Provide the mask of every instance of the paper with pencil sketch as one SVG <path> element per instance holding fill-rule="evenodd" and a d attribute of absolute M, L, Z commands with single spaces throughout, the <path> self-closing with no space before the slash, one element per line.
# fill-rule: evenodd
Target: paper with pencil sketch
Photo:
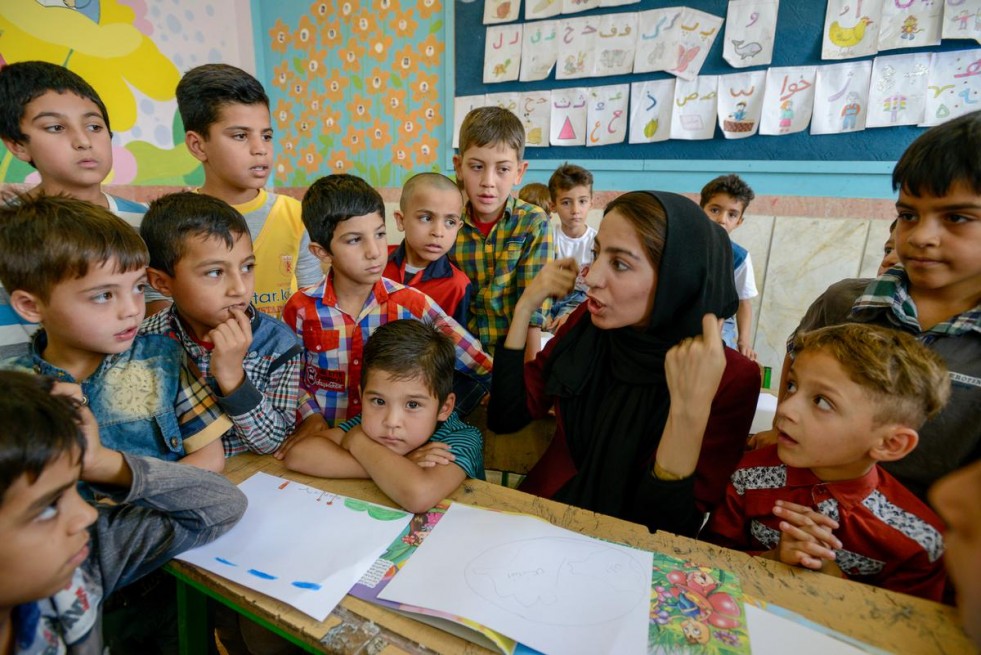
<path fill-rule="evenodd" d="M 262 473 L 257 473 L 238 486 L 248 497 L 249 504 L 245 515 L 230 531 L 210 544 L 187 551 L 177 558 L 289 604 L 317 620 L 322 621 L 408 524 L 412 515 L 402 511 L 336 495 L 292 481 Z"/>
<path fill-rule="evenodd" d="M 580 535 L 554 526 L 536 518 L 489 511 L 454 503 L 421 546 L 379 596 L 384 599 L 462 615 L 542 652 L 591 655 L 601 653 L 646 653 L 650 605 L 652 554 Z"/>

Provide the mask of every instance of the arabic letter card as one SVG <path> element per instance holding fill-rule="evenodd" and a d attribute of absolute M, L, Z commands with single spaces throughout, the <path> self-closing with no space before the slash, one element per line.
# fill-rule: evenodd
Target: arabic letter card
<path fill-rule="evenodd" d="M 454 122 L 453 139 L 452 148 L 459 148 L 459 135 L 463 120 L 470 111 L 477 108 L 487 106 L 486 95 L 479 95 L 456 97 L 454 99 L 454 111 L 453 118 Z"/>
<path fill-rule="evenodd" d="M 943 19 L 943 5 L 939 2 L 912 2 L 908 0 L 895 0 L 883 3 L 881 19 L 878 35 L 878 51 L 939 45 L 941 41 L 941 35 Z"/>
<path fill-rule="evenodd" d="M 889 127 L 901 125 L 916 125 L 923 122 L 925 114 L 928 75 L 930 64 L 930 53 L 919 53 L 876 57 L 872 69 L 868 103 L 869 109 L 866 122 L 867 127 Z"/>
<path fill-rule="evenodd" d="M 636 82 L 631 85 L 629 143 L 633 144 L 666 141 L 670 136 L 672 108 L 674 103 L 675 78 Z"/>
<path fill-rule="evenodd" d="M 588 111 L 587 106 L 588 90 L 584 88 L 554 89 L 551 94 L 552 105 L 550 119 L 550 144 L 554 146 L 565 146 L 586 145 L 586 124 Z"/>
<path fill-rule="evenodd" d="M 573 79 L 591 77 L 594 65 L 597 30 L 600 16 L 559 19 L 558 23 L 556 75 L 556 79 Z"/>
<path fill-rule="evenodd" d="M 924 126 L 933 126 L 981 108 L 981 49 L 932 53 L 931 64 L 928 74 L 928 79 Z"/>
<path fill-rule="evenodd" d="M 578 13 L 600 7 L 600 0 L 563 0 L 562 5 L 562 14 L 571 14 Z"/>
<path fill-rule="evenodd" d="M 587 123 L 588 133 L 586 146 L 598 146 L 621 143 L 626 139 L 629 99 L 629 84 L 624 84 L 599 87 L 594 87 L 590 89 L 587 117 Z"/>
<path fill-rule="evenodd" d="M 544 147 L 548 145 L 548 137 L 550 129 L 551 101 L 551 91 L 534 91 L 521 93 L 518 102 L 518 114 L 525 128 L 526 140 L 526 147 Z"/>
<path fill-rule="evenodd" d="M 672 58 L 675 51 L 674 46 L 679 38 L 681 16 L 683 12 L 683 7 L 671 7 L 638 12 L 638 38 L 636 44 L 633 73 L 642 73 L 664 71 L 673 66 L 676 60 Z"/>
<path fill-rule="evenodd" d="M 717 115 L 717 92 L 718 76 L 699 76 L 692 80 L 678 79 L 676 83 L 674 105 L 672 113 L 671 139 L 694 140 L 713 139 Z"/>
<path fill-rule="evenodd" d="M 814 95 L 814 107 L 810 134 L 831 134 L 864 130 L 868 108 L 868 96 L 872 64 L 870 60 L 818 66 L 815 82 Z"/>
<path fill-rule="evenodd" d="M 520 9 L 520 0 L 484 0 L 484 5 L 483 24 L 492 24 L 510 22 L 517 20 Z"/>
<path fill-rule="evenodd" d="M 726 26 L 723 47 L 723 59 L 735 68 L 741 68 L 771 64 L 777 24 L 779 0 L 730 0 L 727 11 Z"/>
<path fill-rule="evenodd" d="M 637 31 L 637 14 L 632 12 L 599 15 L 599 26 L 596 40 L 598 53 L 594 61 L 593 76 L 625 75 L 631 73 L 634 61 L 634 54 Z"/>
<path fill-rule="evenodd" d="M 518 107 L 521 94 L 518 92 L 501 92 L 503 93 L 486 94 L 486 106 L 499 107 L 508 110 L 518 116 Z"/>
<path fill-rule="evenodd" d="M 945 0 L 945 9 L 943 15 L 942 39 L 973 39 L 981 44 L 981 0 Z"/>
<path fill-rule="evenodd" d="M 486 28 L 485 57 L 484 63 L 483 80 L 484 84 L 500 82 L 513 81 L 518 79 L 520 64 L 522 41 L 522 24 L 502 26 L 493 26 Z"/>
<path fill-rule="evenodd" d="M 814 89 L 817 67 L 775 67 L 767 69 L 766 87 L 762 105 L 759 133 L 765 135 L 781 135 L 801 132 L 808 127 L 812 115 L 814 95 Z"/>
<path fill-rule="evenodd" d="M 525 20 L 529 21 L 557 16 L 561 13 L 562 7 L 562 0 L 527 0 L 525 4 Z"/>
<path fill-rule="evenodd" d="M 720 127 L 726 139 L 736 139 L 748 137 L 757 132 L 761 115 L 766 81 L 766 70 L 760 70 L 720 76 L 718 86 L 718 118 Z"/>
<path fill-rule="evenodd" d="M 724 20 L 720 17 L 697 10 L 685 7 L 682 12 L 679 31 L 673 33 L 676 43 L 668 45 L 668 56 L 673 58 L 673 63 L 667 70 L 678 77 L 687 80 L 692 80 L 698 75 L 721 28 Z"/>
<path fill-rule="evenodd" d="M 872 55 L 877 53 L 877 39 L 881 15 L 882 0 L 828 0 L 822 42 L 822 59 L 829 60 L 847 59 Z"/>
<path fill-rule="evenodd" d="M 526 82 L 546 79 L 550 74 L 555 64 L 558 52 L 557 44 L 557 21 L 538 21 L 531 23 L 525 23 L 523 31 L 523 41 L 520 74 L 520 81 Z"/>

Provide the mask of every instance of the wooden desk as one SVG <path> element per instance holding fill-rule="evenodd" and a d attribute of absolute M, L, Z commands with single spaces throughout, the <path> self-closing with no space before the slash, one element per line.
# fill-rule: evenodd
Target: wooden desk
<path fill-rule="evenodd" d="M 744 592 L 795 612 L 869 644 L 894 653 L 968 654 L 977 652 L 959 627 L 953 608 L 920 599 L 787 566 L 666 533 L 650 534 L 644 527 L 483 482 L 467 480 L 450 498 L 463 503 L 536 515 L 564 528 L 646 549 L 655 550 L 732 571 L 740 577 Z M 210 595 L 280 631 L 314 652 L 409 654 L 436 652 L 468 655 L 489 652 L 478 646 L 395 613 L 348 596 L 324 623 L 317 622 L 291 607 L 182 562 L 174 561 L 168 567 L 178 577 L 182 616 L 194 620 L 203 617 L 203 594 Z M 371 481 L 323 480 L 291 472 L 272 457 L 247 454 L 226 461 L 226 476 L 237 484 L 259 471 L 288 478 L 335 493 L 386 505 L 393 505 Z M 202 620 L 195 625 L 182 622 L 182 631 L 188 645 L 199 648 L 208 637 Z M 326 646 L 318 643 L 327 634 Z"/>

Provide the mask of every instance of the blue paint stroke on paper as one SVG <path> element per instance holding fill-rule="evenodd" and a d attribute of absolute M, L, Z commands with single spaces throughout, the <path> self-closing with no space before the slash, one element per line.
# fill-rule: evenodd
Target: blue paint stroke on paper
<path fill-rule="evenodd" d="M 235 563 L 220 557 L 215 557 L 215 560 L 219 562 L 220 563 L 230 566 L 236 567 L 237 565 Z"/>
<path fill-rule="evenodd" d="M 248 573 L 259 578 L 267 580 L 274 580 L 278 577 L 268 573 L 254 569 L 249 569 Z"/>
<path fill-rule="evenodd" d="M 302 589 L 312 590 L 317 591 L 321 589 L 321 585 L 317 583 L 313 582 L 295 581 L 290 584 L 295 587 Z"/>

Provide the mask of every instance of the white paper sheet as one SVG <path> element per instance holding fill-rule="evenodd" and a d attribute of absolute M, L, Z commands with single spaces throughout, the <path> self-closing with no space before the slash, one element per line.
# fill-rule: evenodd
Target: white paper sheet
<path fill-rule="evenodd" d="M 559 19 L 556 38 L 558 53 L 556 67 L 556 79 L 574 79 L 591 77 L 596 57 L 596 40 L 600 16 Z"/>
<path fill-rule="evenodd" d="M 815 83 L 817 67 L 775 67 L 767 70 L 766 89 L 764 97 L 759 133 L 766 135 L 779 135 L 795 133 L 807 129 L 812 115 Z"/>
<path fill-rule="evenodd" d="M 520 0 L 484 0 L 484 7 L 483 24 L 492 24 L 510 22 L 518 19 L 521 4 Z"/>
<path fill-rule="evenodd" d="M 684 7 L 671 7 L 638 12 L 638 37 L 635 54 L 634 73 L 641 73 L 663 71 L 674 65 L 674 49 L 669 50 L 669 45 L 674 45 L 679 37 L 681 17 Z"/>
<path fill-rule="evenodd" d="M 713 139 L 717 117 L 717 90 L 718 76 L 701 76 L 690 81 L 679 78 L 676 83 L 674 105 L 672 110 L 671 139 L 694 140 Z"/>
<path fill-rule="evenodd" d="M 880 56 L 874 60 L 870 85 L 869 100 L 869 110 L 866 123 L 867 127 L 889 127 L 901 125 L 916 125 L 924 121 L 929 68 L 931 59 L 930 52 L 904 55 Z"/>
<path fill-rule="evenodd" d="M 845 59 L 871 55 L 877 53 L 877 39 L 881 15 L 882 0 L 828 0 L 822 42 L 822 59 L 828 60 Z"/>
<path fill-rule="evenodd" d="M 637 32 L 637 14 L 632 12 L 601 15 L 597 34 L 596 45 L 598 53 L 594 61 L 593 76 L 599 76 L 625 75 L 631 73 L 634 61 Z"/>
<path fill-rule="evenodd" d="M 503 26 L 494 26 L 486 28 L 485 56 L 484 63 L 483 80 L 485 84 L 518 80 L 522 43 L 522 24 Z"/>
<path fill-rule="evenodd" d="M 631 84 L 631 100 L 629 139 L 629 143 L 651 143 L 667 140 L 670 135 L 672 108 L 674 104 L 675 77 L 661 80 L 652 80 Z"/>
<path fill-rule="evenodd" d="M 925 2 L 920 1 L 898 0 L 883 3 L 880 26 L 878 32 L 878 51 L 939 45 L 941 41 L 943 14 L 943 4 L 937 1 Z"/>
<path fill-rule="evenodd" d="M 587 116 L 588 136 L 586 146 L 598 146 L 621 143 L 626 139 L 628 120 L 629 84 L 621 84 L 590 88 L 590 93 Z"/>
<path fill-rule="evenodd" d="M 557 16 L 562 12 L 562 0 L 527 0 L 525 4 L 525 20 L 532 20 Z"/>
<path fill-rule="evenodd" d="M 981 0 L 946 0 L 943 18 L 942 39 L 973 39 L 981 44 Z"/>
<path fill-rule="evenodd" d="M 754 134 L 758 131 L 762 108 L 766 82 L 766 70 L 761 70 L 720 76 L 718 84 L 718 113 L 719 125 L 725 137 L 729 139 L 745 138 Z"/>
<path fill-rule="evenodd" d="M 553 90 L 551 96 L 552 104 L 550 120 L 550 130 L 549 143 L 554 146 L 562 146 L 585 145 L 586 140 L 587 108 L 588 89 L 579 87 Z"/>
<path fill-rule="evenodd" d="M 485 95 L 474 95 L 472 96 L 463 96 L 454 98 L 454 113 L 453 117 L 454 121 L 453 137 L 452 148 L 459 148 L 459 136 L 462 123 L 467 114 L 473 109 L 486 106 L 487 104 Z"/>
<path fill-rule="evenodd" d="M 557 21 L 539 21 L 525 24 L 523 32 L 523 43 L 520 76 L 520 80 L 524 82 L 542 80 L 547 78 L 555 65 L 558 53 L 557 40 Z"/>
<path fill-rule="evenodd" d="M 814 106 L 810 134 L 829 134 L 864 130 L 868 107 L 868 94 L 871 74 L 872 62 L 867 60 L 818 67 L 814 89 Z"/>
<path fill-rule="evenodd" d="M 698 75 L 724 22 L 723 18 L 701 11 L 685 7 L 679 21 L 679 31 L 675 34 L 677 38 L 676 43 L 668 45 L 669 53 L 673 48 L 675 62 L 666 70 L 682 79 L 691 80 Z"/>
<path fill-rule="evenodd" d="M 732 67 L 739 68 L 771 64 L 774 45 L 779 5 L 779 0 L 730 0 L 728 6 L 723 51 L 723 57 Z"/>
<path fill-rule="evenodd" d="M 786 655 L 789 651 L 795 655 L 866 655 L 865 651 L 825 634 L 811 629 L 794 621 L 746 603 L 745 610 L 753 655 Z"/>
<path fill-rule="evenodd" d="M 238 524 L 212 543 L 188 551 L 177 558 L 289 604 L 321 622 L 409 523 L 412 514 L 339 496 L 264 473 L 257 473 L 238 486 L 248 496 L 248 509 Z"/>
<path fill-rule="evenodd" d="M 928 78 L 928 89 L 925 116 L 923 125 L 930 126 L 937 125 L 967 113 L 981 109 L 981 48 L 972 50 L 954 51 L 933 53 Z"/>
<path fill-rule="evenodd" d="M 454 503 L 439 523 L 380 596 L 385 599 L 450 612 L 467 617 L 545 653 L 579 654 L 614 653 L 625 655 L 646 654 L 649 623 L 652 554 L 586 537 L 535 518 L 484 510 Z"/>
<path fill-rule="evenodd" d="M 601 5 L 599 0 L 563 0 L 562 5 L 562 14 L 570 14 L 577 13 L 597 8 Z"/>

